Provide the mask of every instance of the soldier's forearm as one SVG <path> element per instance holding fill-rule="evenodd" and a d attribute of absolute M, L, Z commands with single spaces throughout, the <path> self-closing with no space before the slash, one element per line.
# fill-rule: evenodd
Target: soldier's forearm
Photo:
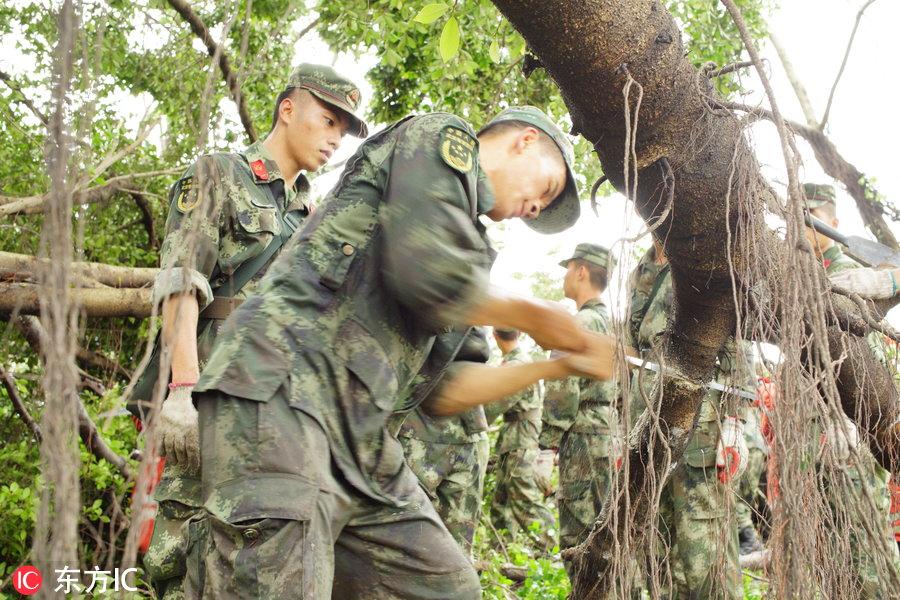
<path fill-rule="evenodd" d="M 163 304 L 162 315 L 163 322 L 162 339 L 170 350 L 171 362 L 172 381 L 182 383 L 196 382 L 199 377 L 199 364 L 197 346 L 197 327 L 199 315 L 199 305 L 195 294 L 192 292 L 169 296 Z"/>
<path fill-rule="evenodd" d="M 573 372 L 562 359 L 552 359 L 533 363 L 496 366 L 472 364 L 461 369 L 423 404 L 423 410 L 434 416 L 447 416 L 461 413 L 476 406 L 500 401 L 542 379 L 556 379 L 568 376 Z"/>

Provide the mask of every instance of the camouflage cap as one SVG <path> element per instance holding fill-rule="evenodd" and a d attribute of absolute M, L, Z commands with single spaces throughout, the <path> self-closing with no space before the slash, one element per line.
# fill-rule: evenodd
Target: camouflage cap
<path fill-rule="evenodd" d="M 611 273 L 615 268 L 617 261 L 614 255 L 606 248 L 597 244 L 587 243 L 581 243 L 576 246 L 574 253 L 571 257 L 560 262 L 559 265 L 566 268 L 570 260 L 581 259 L 598 266 L 606 268 L 608 273 Z"/>
<path fill-rule="evenodd" d="M 835 205 L 835 192 L 833 186 L 826 184 L 804 183 L 802 187 L 804 195 L 806 199 L 808 208 L 813 209 L 823 206 L 825 204 L 830 204 Z"/>
<path fill-rule="evenodd" d="M 361 98 L 360 90 L 353 82 L 339 74 L 329 66 L 304 63 L 294 69 L 289 78 L 287 88 L 304 88 L 324 102 L 346 113 L 350 121 L 350 126 L 348 133 L 356 137 L 363 138 L 368 135 L 367 124 L 355 114 L 359 106 Z"/>
<path fill-rule="evenodd" d="M 534 219 L 525 219 L 526 224 L 538 232 L 548 234 L 560 232 L 572 226 L 580 217 L 580 206 L 576 181 L 574 175 L 574 151 L 571 141 L 545 113 L 534 106 L 519 106 L 505 109 L 484 126 L 479 133 L 498 123 L 506 121 L 518 121 L 532 125 L 550 136 L 559 148 L 567 168 L 567 181 L 565 187 L 555 200 Z"/>

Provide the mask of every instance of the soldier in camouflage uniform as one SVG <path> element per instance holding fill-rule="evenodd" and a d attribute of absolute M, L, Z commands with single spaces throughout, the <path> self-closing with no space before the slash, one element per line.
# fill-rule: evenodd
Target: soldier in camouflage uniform
<path fill-rule="evenodd" d="M 498 220 L 522 215 L 538 231 L 561 231 L 578 219 L 578 199 L 572 169 L 571 144 L 545 114 L 529 106 L 504 110 L 479 135 L 461 118 L 441 112 L 406 118 L 369 138 L 350 159 L 339 182 L 269 270 L 258 289 L 228 320 L 193 393 L 200 415 L 203 517 L 191 522 L 203 541 L 191 547 L 190 588 L 194 596 L 288 598 L 475 598 L 481 594 L 477 574 L 440 519 L 404 458 L 402 447 L 386 426 L 391 413 L 411 410 L 421 403 L 433 415 L 455 414 L 501 398 L 539 379 L 588 372 L 601 379 L 612 376 L 613 342 L 581 331 L 562 307 L 497 292 L 488 285 L 488 248 L 479 214 Z M 523 329 L 544 346 L 571 352 L 527 370 L 509 368 L 493 381 L 482 364 L 458 361 L 449 366 L 430 358 L 436 335 L 452 325 L 490 324 Z"/>
<path fill-rule="evenodd" d="M 619 457 L 621 444 L 617 437 L 616 385 L 612 382 L 602 382 L 581 378 L 547 382 L 543 412 L 543 427 L 540 437 L 540 447 L 558 450 L 559 462 L 559 486 L 557 500 L 560 518 L 560 549 L 575 547 L 583 541 L 601 510 L 611 484 L 614 463 Z M 611 325 L 607 308 L 601 299 L 616 261 L 607 248 L 591 243 L 582 243 L 577 245 L 572 257 L 559 263 L 565 269 L 564 290 L 566 297 L 574 301 L 578 309 L 577 318 L 583 329 L 604 334 L 610 332 Z M 566 561 L 567 571 L 572 566 Z"/>
<path fill-rule="evenodd" d="M 394 417 L 392 429 L 399 423 L 398 438 L 403 446 L 407 463 L 419 480 L 444 524 L 467 555 L 471 556 L 475 531 L 480 517 L 484 484 L 489 454 L 488 427 L 483 407 L 479 406 L 458 415 L 443 417 L 431 416 L 421 407 Z M 486 363 L 490 354 L 484 332 L 481 328 L 473 328 L 454 360 Z M 453 349 L 446 341 L 454 338 L 445 334 L 437 337 L 432 353 L 433 359 L 447 363 L 447 354 Z"/>
<path fill-rule="evenodd" d="M 697 428 L 688 443 L 682 459 L 667 480 L 661 493 L 659 515 L 659 537 L 664 547 L 657 552 L 657 559 L 664 561 L 662 582 L 664 598 L 725 598 L 739 600 L 743 595 L 738 557 L 737 532 L 730 517 L 734 510 L 733 490 L 721 480 L 740 478 L 741 461 L 746 462 L 746 448 L 739 420 L 727 417 L 719 424 L 721 393 L 710 390 L 703 397 Z M 656 243 L 645 255 L 630 276 L 630 300 L 627 321 L 629 341 L 647 360 L 661 363 L 660 341 L 666 327 L 673 292 L 670 270 L 660 244 Z M 648 399 L 653 401 L 655 377 L 649 370 L 639 369 L 634 372 L 629 400 L 632 427 L 646 407 Z M 736 359 L 724 352 L 719 355 L 718 380 L 729 385 L 733 384 L 727 374 L 736 369 Z M 732 461 L 723 463 L 722 456 L 732 455 Z"/>
<path fill-rule="evenodd" d="M 556 527 L 554 516 L 543 503 L 544 497 L 536 484 L 534 468 L 539 451 L 538 445 L 541 428 L 542 399 L 539 385 L 535 384 L 486 408 L 488 422 L 493 423 L 501 414 L 503 419 L 494 450 L 497 460 L 495 475 L 495 487 L 491 507 L 491 517 L 493 525 L 498 531 L 505 530 L 513 537 L 520 531 L 537 537 L 536 541 L 547 551 L 555 545 L 553 531 Z M 494 337 L 503 355 L 501 365 L 529 364 L 532 360 L 519 346 L 520 331 L 507 329 L 494 329 Z M 534 532 L 531 527 L 535 521 L 541 526 Z"/>
<path fill-rule="evenodd" d="M 163 339 L 171 354 L 171 383 L 159 417 L 158 431 L 166 467 L 152 495 L 159 507 L 150 544 L 144 557 L 145 570 L 160 598 L 183 598 L 182 582 L 185 571 L 185 553 L 188 543 L 186 521 L 201 507 L 199 470 L 185 446 L 197 444 L 197 421 L 190 391 L 229 312 L 253 291 L 269 264 L 288 238 L 312 212 L 308 181 L 300 171 L 314 171 L 326 163 L 346 132 L 361 138 L 366 135 L 366 125 L 353 114 L 359 103 L 359 91 L 353 83 L 326 66 L 303 64 L 293 71 L 284 92 L 277 98 L 270 135 L 239 153 L 222 153 L 203 156 L 175 183 L 170 194 L 171 204 L 161 256 L 162 268 L 153 289 L 154 302 L 162 303 Z M 143 417 L 159 372 L 157 364 L 135 388 L 139 414 Z"/>
<path fill-rule="evenodd" d="M 760 429 L 759 416 L 759 408 L 747 404 L 744 408 L 745 438 L 748 449 L 748 456 L 747 467 L 740 480 L 738 492 L 738 500 L 736 504 L 736 512 L 740 555 L 744 555 L 764 549 L 759 538 L 752 516 L 754 510 L 758 503 L 761 476 L 766 472 L 768 449 Z"/>
<path fill-rule="evenodd" d="M 847 445 L 836 437 L 849 437 L 849 444 L 855 447 L 860 462 L 846 449 L 843 468 L 829 469 L 825 475 L 825 485 L 837 490 L 849 488 L 854 490 L 854 497 L 862 499 L 866 490 L 874 500 L 879 510 L 876 533 L 884 536 L 893 554 L 893 568 L 900 567 L 890 519 L 890 493 L 888 487 L 890 474 L 878 464 L 867 445 L 857 443 L 859 436 L 855 425 L 847 419 L 844 425 L 847 429 L 848 436 L 840 432 L 838 427 L 818 424 L 817 431 L 824 431 L 825 444 Z M 847 520 L 850 536 L 850 547 L 857 550 L 851 554 L 851 562 L 858 579 L 862 598 L 882 598 L 886 583 L 880 580 L 875 557 L 865 550 L 870 547 L 865 533 L 861 515 L 852 509 L 844 515 Z M 817 256 L 821 261 L 829 278 L 839 273 L 861 268 L 860 264 L 844 254 L 839 245 L 829 238 L 807 226 L 806 236 Z M 804 183 L 803 191 L 810 214 L 834 228 L 838 226 L 834 189 L 831 185 Z M 868 337 L 869 346 L 877 358 L 884 362 L 884 349 L 880 334 L 874 332 Z M 831 510 L 837 514 L 844 512 L 843 503 L 831 501 Z M 844 486 L 838 485 L 834 478 L 847 478 Z"/>

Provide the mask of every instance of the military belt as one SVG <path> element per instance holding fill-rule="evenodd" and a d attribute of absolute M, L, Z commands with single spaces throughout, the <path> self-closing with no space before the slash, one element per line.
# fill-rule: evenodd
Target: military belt
<path fill-rule="evenodd" d="M 243 299 L 223 297 L 215 297 L 211 303 L 200 313 L 199 318 L 217 320 L 224 320 L 239 306 L 243 303 Z"/>
<path fill-rule="evenodd" d="M 536 408 L 525 411 L 510 412 L 504 413 L 503 418 L 504 422 L 510 423 L 528 420 L 529 421 L 540 420 L 542 413 L 541 409 Z"/>

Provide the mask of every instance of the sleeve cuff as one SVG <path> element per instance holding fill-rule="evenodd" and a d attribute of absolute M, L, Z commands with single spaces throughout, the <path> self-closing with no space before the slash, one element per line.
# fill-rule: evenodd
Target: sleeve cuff
<path fill-rule="evenodd" d="M 213 293 L 208 279 L 198 271 L 184 267 L 163 268 L 155 277 L 152 299 L 155 306 L 171 295 L 185 293 L 193 290 L 197 293 L 199 307 L 201 311 L 212 302 Z"/>
<path fill-rule="evenodd" d="M 471 313 L 473 308 L 483 303 L 488 295 L 489 287 L 489 280 L 487 272 L 479 269 L 467 283 L 464 289 L 452 300 L 441 305 L 436 315 L 441 324 L 463 324 L 465 320 Z"/>

